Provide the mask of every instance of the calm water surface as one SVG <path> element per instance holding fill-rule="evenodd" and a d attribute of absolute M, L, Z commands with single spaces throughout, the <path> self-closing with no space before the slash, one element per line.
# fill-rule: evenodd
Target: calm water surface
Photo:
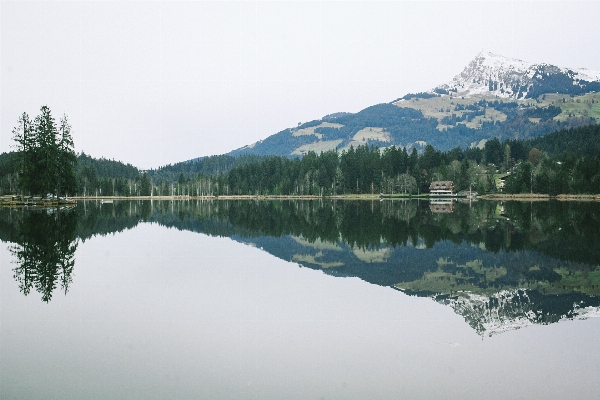
<path fill-rule="evenodd" d="M 593 203 L 515 203 L 435 204 L 412 202 L 117 202 L 113 204 L 81 203 L 73 210 L 49 211 L 0 210 L 0 399 L 292 399 L 569 398 L 596 399 L 600 389 L 600 299 L 600 206 Z"/>

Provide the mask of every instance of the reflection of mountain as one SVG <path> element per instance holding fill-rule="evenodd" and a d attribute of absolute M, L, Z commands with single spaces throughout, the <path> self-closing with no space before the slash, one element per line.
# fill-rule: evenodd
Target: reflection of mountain
<path fill-rule="evenodd" d="M 543 324 L 598 314 L 600 303 L 600 251 L 594 243 L 600 242 L 600 205 L 596 203 L 497 203 L 485 201 L 471 204 L 455 203 L 454 213 L 432 213 L 428 203 L 415 201 L 354 202 L 350 201 L 272 201 L 142 202 L 138 201 L 99 205 L 93 202 L 82 203 L 76 208 L 77 220 L 74 236 L 84 240 L 96 234 L 105 234 L 131 228 L 144 221 L 184 230 L 225 237 L 261 248 L 277 257 L 337 277 L 357 277 L 369 283 L 397 288 L 411 295 L 429 297 L 454 309 L 480 334 L 492 334 L 530 324 Z M 0 235 L 3 240 L 15 242 L 19 219 L 0 211 Z"/>
<path fill-rule="evenodd" d="M 547 324 L 567 320 L 600 317 L 600 301 L 598 297 L 576 293 L 557 295 L 543 295 L 539 292 L 523 289 L 514 289 L 510 290 L 502 290 L 490 296 L 483 296 L 468 292 L 459 292 L 454 296 L 443 295 L 433 296 L 434 300 L 453 308 L 456 313 L 464 317 L 466 322 L 481 335 L 486 335 L 490 336 L 534 324 Z"/>
<path fill-rule="evenodd" d="M 372 263 L 382 263 L 387 262 L 390 256 L 392 249 L 387 247 L 375 249 L 364 249 L 354 248 L 353 253 L 356 257 L 365 263 L 369 264 Z"/>
<path fill-rule="evenodd" d="M 483 249 L 465 243 L 459 244 L 441 242 L 428 249 L 421 249 L 411 246 L 393 247 L 382 247 L 377 251 L 386 253 L 387 260 L 377 263 L 371 263 L 360 260 L 355 253 L 356 249 L 340 243 L 339 247 L 344 250 L 314 250 L 307 246 L 299 248 L 293 246 L 297 242 L 290 237 L 275 238 L 269 237 L 253 238 L 253 243 L 280 258 L 297 262 L 305 267 L 322 270 L 329 275 L 343 277 L 356 276 L 370 283 L 398 288 L 410 295 L 428 297 L 451 307 L 459 314 L 481 335 L 490 335 L 532 324 L 546 324 L 568 319 L 597 316 L 600 311 L 599 282 L 600 268 L 553 259 L 531 251 L 490 253 Z M 330 265 L 336 262 L 340 265 L 334 268 Z M 301 259 L 295 254 L 303 254 Z M 547 266 L 543 270 L 538 265 Z"/>

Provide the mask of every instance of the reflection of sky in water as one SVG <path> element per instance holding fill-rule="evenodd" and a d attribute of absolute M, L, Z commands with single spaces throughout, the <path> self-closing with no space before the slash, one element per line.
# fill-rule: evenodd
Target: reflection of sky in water
<path fill-rule="evenodd" d="M 50 303 L 41 302 L 35 295 L 23 296 L 12 278 L 11 256 L 5 245 L 0 246 L 2 309 L 1 308 L 1 398 L 146 398 L 252 398 L 261 399 L 304 398 L 349 399 L 380 398 L 593 398 L 597 392 L 599 319 L 530 327 L 483 339 L 448 306 L 352 278 L 341 279 L 273 257 L 265 251 L 229 240 L 145 224 L 125 232 L 86 240 L 77 248 L 74 281 L 67 295 L 56 293 Z"/>

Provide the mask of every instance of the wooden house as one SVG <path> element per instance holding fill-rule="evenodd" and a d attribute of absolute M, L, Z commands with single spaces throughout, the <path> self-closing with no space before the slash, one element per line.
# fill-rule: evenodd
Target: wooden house
<path fill-rule="evenodd" d="M 445 197 L 451 197 L 456 196 L 454 192 L 454 185 L 453 181 L 433 181 L 430 186 L 429 191 L 430 189 L 430 196 Z"/>

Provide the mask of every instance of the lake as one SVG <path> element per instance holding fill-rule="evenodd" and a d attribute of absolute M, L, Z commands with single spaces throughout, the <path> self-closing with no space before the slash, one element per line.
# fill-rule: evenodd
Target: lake
<path fill-rule="evenodd" d="M 117 201 L 108 205 L 93 201 L 79 202 L 75 208 L 59 210 L 0 209 L 0 399 L 415 399 L 598 398 L 600 383 L 600 204 L 591 202 L 523 202 L 329 201 Z"/>

